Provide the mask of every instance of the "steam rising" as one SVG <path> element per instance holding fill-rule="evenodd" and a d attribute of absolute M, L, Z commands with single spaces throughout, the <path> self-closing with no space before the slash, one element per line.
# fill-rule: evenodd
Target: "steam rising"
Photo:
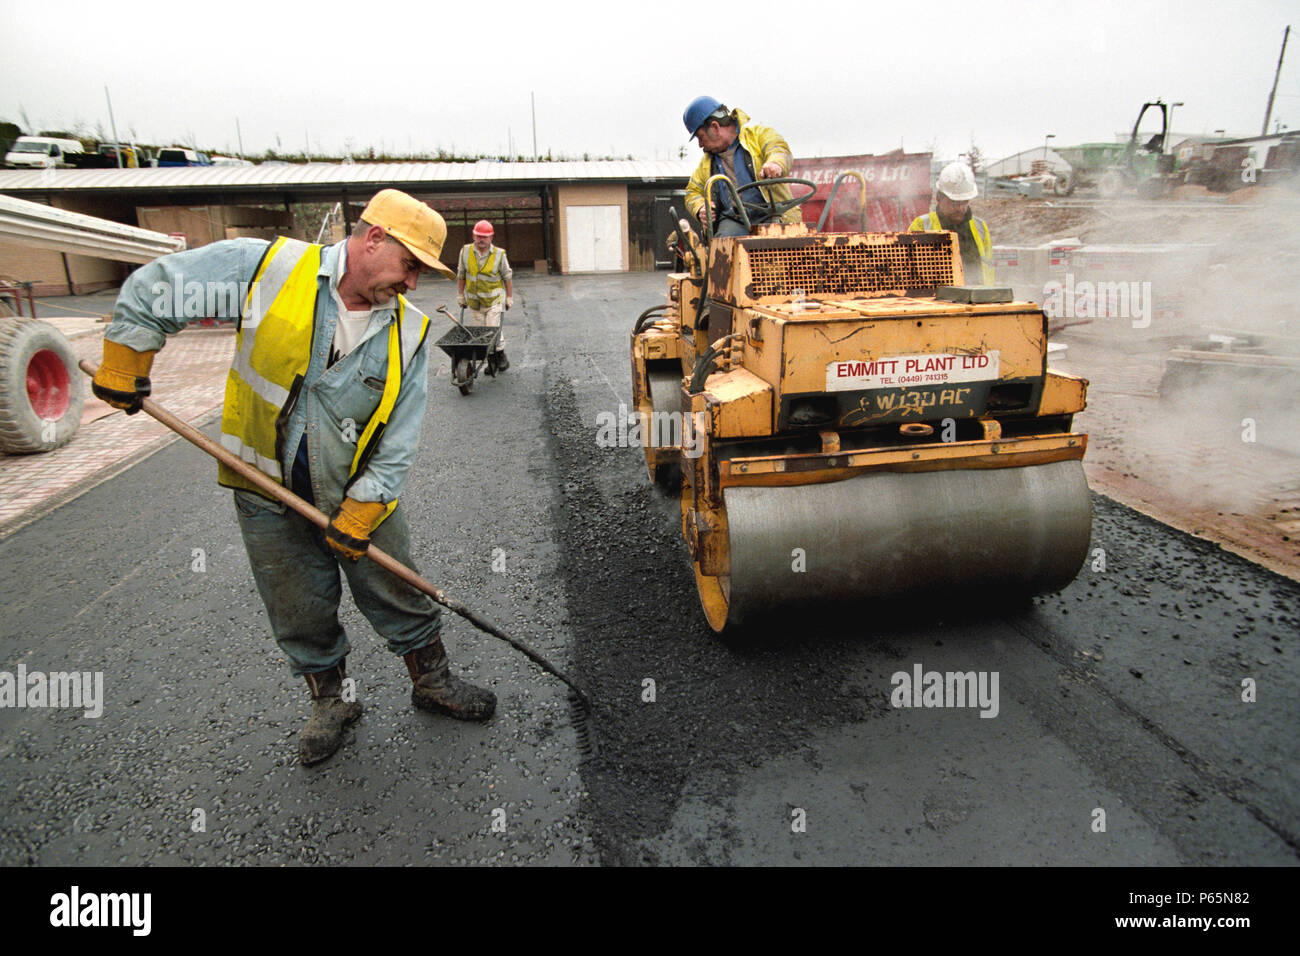
<path fill-rule="evenodd" d="M 1029 247 L 1072 236 L 1084 245 L 1050 274 L 1059 281 L 1071 270 L 1074 283 L 1148 283 L 1155 309 L 1147 328 L 1128 315 L 1052 319 L 1052 342 L 1069 345 L 1062 359 L 1051 358 L 1052 367 L 1090 379 L 1088 409 L 1076 418 L 1076 427 L 1091 434 L 1087 470 L 1094 484 L 1130 500 L 1144 495 L 1156 513 L 1169 508 L 1186 517 L 1224 525 L 1224 515 L 1246 528 L 1247 548 L 1267 551 L 1300 572 L 1300 293 L 1300 190 L 1278 186 L 1242 190 L 1225 198 L 1192 186 L 1179 192 L 1201 194 L 1195 198 L 1062 206 L 1049 200 L 999 199 L 976 201 L 975 212 L 989 223 L 994 245 Z M 1020 268 L 999 271 L 998 284 L 1013 284 L 1019 297 L 1043 302 L 1042 287 L 1021 256 Z M 1178 350 L 1235 352 L 1238 362 L 1207 362 L 1179 356 Z"/>

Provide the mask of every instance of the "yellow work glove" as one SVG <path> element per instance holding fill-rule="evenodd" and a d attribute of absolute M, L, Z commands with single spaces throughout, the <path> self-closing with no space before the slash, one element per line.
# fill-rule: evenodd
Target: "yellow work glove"
<path fill-rule="evenodd" d="M 150 371 L 156 351 L 138 352 L 124 345 L 105 339 L 102 362 L 92 381 L 92 393 L 112 406 L 124 410 L 129 415 L 140 411 L 142 399 L 151 393 Z"/>
<path fill-rule="evenodd" d="M 347 497 L 332 515 L 325 535 L 328 545 L 339 555 L 355 562 L 366 552 L 371 534 L 385 513 L 387 506 L 381 502 L 361 502 Z"/>

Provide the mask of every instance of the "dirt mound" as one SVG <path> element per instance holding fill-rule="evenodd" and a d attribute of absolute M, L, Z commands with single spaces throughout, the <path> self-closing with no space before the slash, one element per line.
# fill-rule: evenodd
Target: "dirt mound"
<path fill-rule="evenodd" d="M 1052 239 L 1080 234 L 1080 230 L 1088 228 L 1094 216 L 1094 209 L 1087 207 L 1053 205 L 1044 200 L 1016 197 L 976 200 L 973 204 L 975 214 L 987 222 L 994 243 L 1009 245 L 1037 245 Z"/>
<path fill-rule="evenodd" d="M 1300 232 L 1278 229 L 1279 215 L 1274 202 L 1283 195 L 1272 188 L 1255 187 L 1239 190 L 1223 203 L 1178 202 L 1216 195 L 1196 186 L 1182 186 L 1175 199 L 1156 201 L 1120 201 L 1083 205 L 1064 204 L 1053 198 L 1031 199 L 1022 197 L 979 199 L 971 203 L 976 215 L 987 221 L 995 245 L 1038 245 L 1058 238 L 1077 237 L 1087 244 L 1222 243 L 1247 246 L 1257 244 L 1266 236 L 1273 256 L 1282 250 L 1293 254 L 1300 246 Z M 1281 214 L 1285 222 L 1291 217 L 1286 213 Z"/>

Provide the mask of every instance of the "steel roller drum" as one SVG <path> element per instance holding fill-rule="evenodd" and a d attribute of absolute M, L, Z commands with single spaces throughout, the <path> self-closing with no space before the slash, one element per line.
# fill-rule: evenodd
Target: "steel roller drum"
<path fill-rule="evenodd" d="M 868 474 L 838 482 L 782 487 L 735 487 L 723 491 L 730 536 L 730 578 L 711 579 L 729 599 L 726 620 L 730 626 L 769 609 L 807 603 L 869 600 L 976 586 L 1003 587 L 1033 593 L 1060 589 L 1073 579 L 1088 554 L 1092 507 L 1081 461 L 1071 460 L 1024 467 Z M 805 571 L 795 571 L 798 551 L 803 548 Z"/>
<path fill-rule="evenodd" d="M 681 404 L 682 375 L 679 368 L 675 368 L 670 371 L 648 371 L 648 376 L 652 406 L 655 413 L 680 412 Z"/>
<path fill-rule="evenodd" d="M 681 372 L 677 366 L 667 371 L 648 371 L 650 392 L 654 421 L 646 424 L 647 434 L 643 436 L 651 447 L 672 447 L 681 446 L 683 425 L 678 414 L 681 408 Z M 676 488 L 680 483 L 680 470 L 677 463 L 654 465 L 652 477 L 655 482 L 668 489 Z"/>

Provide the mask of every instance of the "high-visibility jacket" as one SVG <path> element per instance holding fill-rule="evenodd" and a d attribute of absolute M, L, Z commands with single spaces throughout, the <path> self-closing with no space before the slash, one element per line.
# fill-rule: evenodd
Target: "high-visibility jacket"
<path fill-rule="evenodd" d="M 502 268 L 505 257 L 503 252 L 494 245 L 490 246 L 487 258 L 480 267 L 477 255 L 472 244 L 467 244 L 463 251 L 466 266 L 465 293 L 467 307 L 477 311 L 483 311 L 505 300 L 505 287 Z"/>
<path fill-rule="evenodd" d="M 782 165 L 782 176 L 789 176 L 793 166 L 793 157 L 788 143 L 772 128 L 759 125 L 749 125 L 749 116 L 737 108 L 731 112 L 738 122 L 740 147 L 749 154 L 757 182 L 762 167 L 772 160 Z M 684 204 L 693 217 L 705 203 L 704 185 L 712 173 L 712 154 L 706 153 L 689 180 Z M 793 194 L 789 185 L 781 184 L 770 187 L 759 187 L 757 192 L 762 193 L 765 201 L 783 201 L 791 199 Z M 788 209 L 778 221 L 793 223 L 801 221 L 799 208 Z M 740 195 L 741 202 L 756 203 L 762 201 L 751 188 Z M 715 196 L 714 211 L 718 207 Z"/>
<path fill-rule="evenodd" d="M 981 270 L 981 283 L 985 285 L 994 284 L 994 266 L 991 242 L 987 224 L 982 220 L 972 216 L 969 221 L 971 233 L 979 253 Z M 909 226 L 909 231 L 943 231 L 937 211 L 933 211 L 917 217 Z"/>
<path fill-rule="evenodd" d="M 285 483 L 281 465 L 283 449 L 279 445 L 279 428 L 297 402 L 310 357 L 317 294 L 329 294 L 319 277 L 322 246 L 281 237 L 269 246 L 256 270 L 245 299 L 236 338 L 236 351 L 227 380 L 220 439 L 221 445 L 281 484 Z M 398 295 L 395 319 L 388 327 L 387 369 L 378 408 L 360 430 L 349 474 L 349 484 L 360 474 L 377 448 L 401 389 L 402 375 L 426 337 L 430 319 Z M 219 483 L 266 495 L 224 463 L 219 468 Z M 384 518 L 396 508 L 396 499 L 388 503 Z"/>

